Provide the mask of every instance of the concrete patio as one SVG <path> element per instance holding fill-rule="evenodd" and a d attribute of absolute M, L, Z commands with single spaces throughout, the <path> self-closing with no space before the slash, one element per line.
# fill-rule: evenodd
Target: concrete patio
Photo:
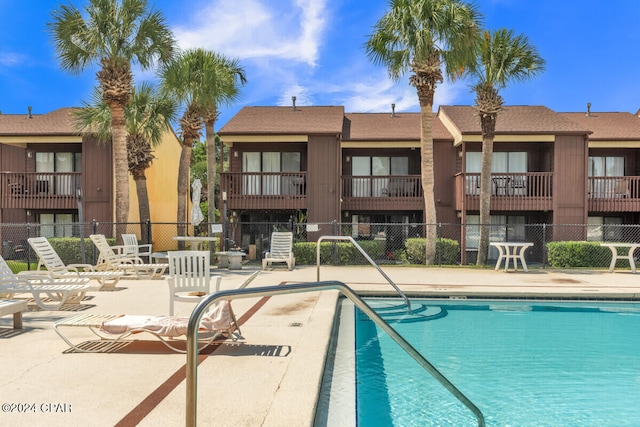
<path fill-rule="evenodd" d="M 90 292 L 81 305 L 66 305 L 62 311 L 41 311 L 30 301 L 22 330 L 12 329 L 12 316 L 0 317 L 0 355 L 3 367 L 0 389 L 3 410 L 0 414 L 0 425 L 60 426 L 77 425 L 112 426 L 179 426 L 185 423 L 185 355 L 172 352 L 150 334 L 135 336 L 139 341 L 113 352 L 87 354 L 72 351 L 52 328 L 53 322 L 80 312 L 114 314 L 168 314 L 168 284 L 163 280 L 122 280 L 115 291 Z M 313 424 L 316 401 L 338 296 L 337 290 L 237 300 L 232 304 L 242 330 L 244 341 L 228 341 L 209 347 L 199 356 L 198 381 L 198 424 L 222 426 L 309 426 Z M 381 267 L 389 277 L 408 294 L 440 296 L 548 298 L 554 297 L 640 299 L 640 286 L 637 275 L 625 270 L 609 273 L 605 271 L 530 269 L 529 273 L 495 271 L 491 269 L 404 267 Z M 364 295 L 393 294 L 393 289 L 373 267 L 321 267 L 320 280 L 341 280 Z M 248 288 L 317 280 L 316 267 L 298 267 L 293 271 L 279 268 L 261 273 Z M 241 270 L 215 270 L 223 275 L 222 289 L 233 289 L 255 270 L 247 268 Z M 87 328 L 68 329 L 66 335 L 76 343 L 96 339 Z M 188 316 L 194 305 L 177 302 L 176 315 Z"/>

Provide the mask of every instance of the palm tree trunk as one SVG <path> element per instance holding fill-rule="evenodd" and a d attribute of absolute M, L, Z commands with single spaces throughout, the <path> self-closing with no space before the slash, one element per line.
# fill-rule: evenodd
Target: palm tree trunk
<path fill-rule="evenodd" d="M 214 125 L 214 120 L 208 120 L 205 122 L 206 142 L 207 164 L 207 183 L 208 217 L 209 224 L 216 222 L 215 214 L 216 206 L 215 190 L 217 179 L 217 170 Z M 212 231 L 210 226 L 208 232 L 210 237 L 213 235 Z"/>
<path fill-rule="evenodd" d="M 478 254 L 476 265 L 481 266 L 486 264 L 488 256 L 489 241 L 490 235 L 490 225 L 491 221 L 490 214 L 491 186 L 492 179 L 491 178 L 493 147 L 497 114 L 493 113 L 481 113 L 481 124 L 483 137 L 482 150 L 481 170 L 480 201 L 480 228 Z"/>
<path fill-rule="evenodd" d="M 126 225 L 128 221 L 129 205 L 129 198 L 128 165 L 125 122 L 124 111 L 124 106 L 115 103 L 110 105 L 111 118 L 112 122 L 112 134 L 115 186 L 115 209 L 116 237 L 118 242 L 121 243 L 121 235 L 126 232 Z"/>
<path fill-rule="evenodd" d="M 423 190 L 425 206 L 425 220 L 426 226 L 425 235 L 426 239 L 425 246 L 425 261 L 426 265 L 431 265 L 435 263 L 436 244 L 437 232 L 436 226 L 437 220 L 434 191 L 434 175 L 433 162 L 434 158 L 433 147 L 432 124 L 433 122 L 432 103 L 421 103 L 421 179 Z"/>
<path fill-rule="evenodd" d="M 144 243 L 150 243 L 149 238 L 145 224 L 150 220 L 150 209 L 146 177 L 144 170 L 134 173 L 134 180 L 136 188 L 139 210 L 139 215 L 141 227 L 141 238 Z"/>
<path fill-rule="evenodd" d="M 178 188 L 177 219 L 177 236 L 186 236 L 187 212 L 187 200 L 189 192 L 189 172 L 192 150 L 192 140 L 189 138 L 185 138 L 182 145 L 182 149 L 179 163 L 178 180 L 177 184 Z"/>

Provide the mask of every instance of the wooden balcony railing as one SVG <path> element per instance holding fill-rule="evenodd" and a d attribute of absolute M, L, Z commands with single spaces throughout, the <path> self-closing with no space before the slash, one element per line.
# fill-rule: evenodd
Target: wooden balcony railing
<path fill-rule="evenodd" d="M 635 212 L 640 211 L 640 177 L 636 176 L 620 176 L 616 177 L 588 177 L 588 208 L 590 212 Z"/>
<path fill-rule="evenodd" d="M 67 172 L 63 173 L 45 172 L 2 172 L 0 176 L 0 188 L 2 200 L 2 208 L 35 209 L 78 209 L 76 188 L 80 185 L 81 172 Z"/>
<path fill-rule="evenodd" d="M 404 176 L 392 175 L 382 176 L 342 176 L 342 210 L 415 210 L 424 208 L 423 194 L 420 175 L 408 175 Z"/>
<path fill-rule="evenodd" d="M 552 184 L 553 172 L 531 172 L 529 173 L 492 173 L 491 204 L 491 210 L 513 211 L 552 210 Z M 455 176 L 456 210 L 478 211 L 480 207 L 480 173 L 460 173 Z"/>
<path fill-rule="evenodd" d="M 226 191 L 228 208 L 233 209 L 306 209 L 307 205 L 306 188 L 306 172 L 227 172 L 221 174 L 221 191 Z"/>

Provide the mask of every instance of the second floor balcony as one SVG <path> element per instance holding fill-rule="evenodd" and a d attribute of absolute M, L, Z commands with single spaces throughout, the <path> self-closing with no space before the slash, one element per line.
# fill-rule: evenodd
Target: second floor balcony
<path fill-rule="evenodd" d="M 74 209 L 78 209 L 77 190 L 80 186 L 81 172 L 5 172 L 0 174 L 0 189 L 2 197 L 2 209 Z"/>
<path fill-rule="evenodd" d="M 640 211 L 640 176 L 614 176 L 612 177 L 588 177 L 588 208 L 590 212 L 636 212 Z"/>
<path fill-rule="evenodd" d="M 388 175 L 366 176 L 342 176 L 342 210 L 424 210 L 423 194 L 420 175 Z"/>
<path fill-rule="evenodd" d="M 226 192 L 228 208 L 233 209 L 303 209 L 307 208 L 306 172 L 227 172 L 221 174 L 221 191 Z"/>
<path fill-rule="evenodd" d="M 552 210 L 552 186 L 553 172 L 530 172 L 528 173 L 492 173 L 491 178 L 491 209 L 503 211 L 525 211 Z M 478 211 L 480 207 L 480 173 L 460 173 L 455 175 L 456 210 Z"/>

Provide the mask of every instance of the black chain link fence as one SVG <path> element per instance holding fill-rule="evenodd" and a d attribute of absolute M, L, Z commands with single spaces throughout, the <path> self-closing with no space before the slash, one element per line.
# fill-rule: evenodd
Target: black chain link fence
<path fill-rule="evenodd" d="M 265 251 L 269 251 L 271 234 L 275 231 L 292 231 L 294 236 L 294 251 L 297 265 L 316 265 L 317 239 L 322 236 L 351 236 L 377 264 L 424 264 L 425 243 L 424 238 L 426 227 L 435 227 L 437 237 L 435 265 L 474 265 L 477 257 L 480 225 L 401 223 L 298 223 L 290 222 L 239 223 L 187 225 L 188 235 L 193 236 L 207 235 L 211 226 L 218 241 L 204 243 L 203 248 L 214 252 L 222 250 L 238 250 L 247 253 L 246 262 L 259 265 Z M 534 245 L 527 250 L 526 257 L 529 267 L 569 267 L 602 268 L 610 266 L 611 256 L 610 248 L 599 246 L 603 242 L 640 243 L 640 225 L 606 225 L 503 224 L 491 224 L 490 229 L 490 241 L 503 242 L 530 242 Z M 175 241 L 178 223 L 134 223 L 124 224 L 91 222 L 82 224 L 0 224 L 0 238 L 2 242 L 2 255 L 15 271 L 34 269 L 37 264 L 37 259 L 27 243 L 27 238 L 45 236 L 54 243 L 58 239 L 75 239 L 77 250 L 73 254 L 65 253 L 63 260 L 68 263 L 96 263 L 98 253 L 89 238 L 90 234 L 103 234 L 115 244 L 118 231 L 135 234 L 141 243 L 152 243 L 154 253 L 185 249 L 184 242 Z M 368 260 L 348 241 L 325 241 L 321 243 L 320 258 L 321 264 L 353 265 L 367 264 Z M 488 264 L 494 263 L 498 256 L 497 249 L 489 247 Z"/>

